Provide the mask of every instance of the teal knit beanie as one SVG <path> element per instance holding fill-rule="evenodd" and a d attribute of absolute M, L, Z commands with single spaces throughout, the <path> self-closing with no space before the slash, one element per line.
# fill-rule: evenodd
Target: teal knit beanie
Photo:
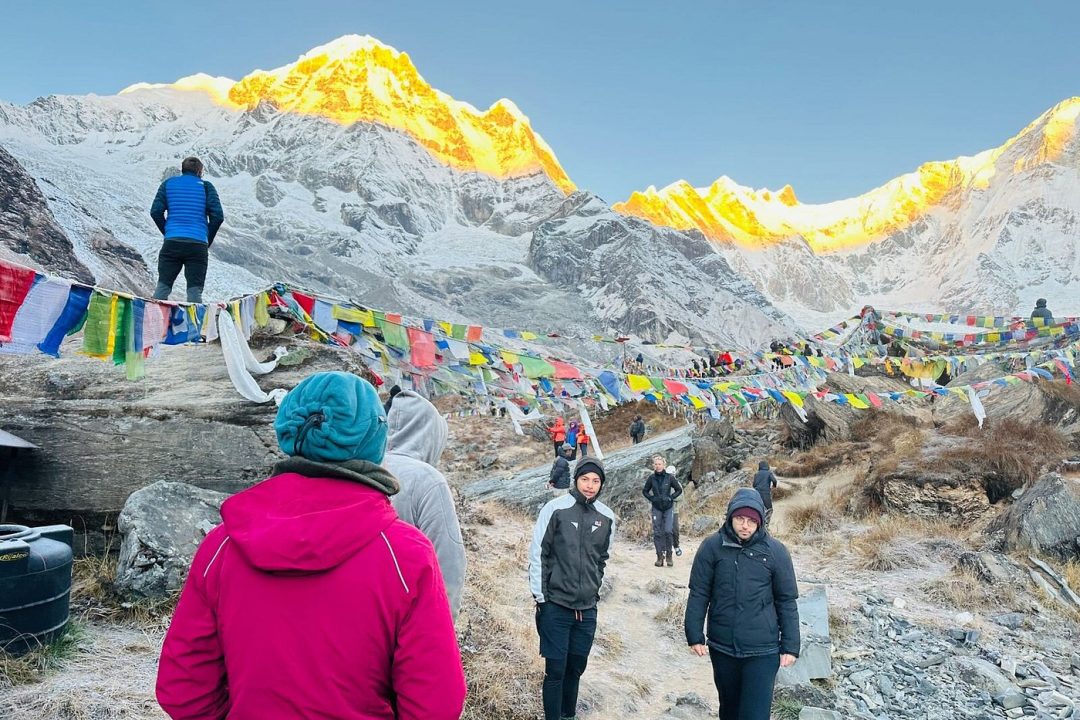
<path fill-rule="evenodd" d="M 274 425 L 280 449 L 291 456 L 301 456 L 314 461 L 337 462 L 358 459 L 380 464 L 383 460 L 387 437 L 386 417 L 376 389 L 365 380 L 349 372 L 320 372 L 307 377 L 286 395 L 278 411 Z"/>

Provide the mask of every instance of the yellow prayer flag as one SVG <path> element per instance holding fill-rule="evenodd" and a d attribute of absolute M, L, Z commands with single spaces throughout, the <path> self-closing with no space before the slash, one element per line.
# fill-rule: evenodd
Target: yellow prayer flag
<path fill-rule="evenodd" d="M 630 388 L 633 392 L 642 392 L 652 390 L 653 386 L 647 377 L 633 374 L 627 374 L 627 381 Z"/>
<path fill-rule="evenodd" d="M 453 335 L 453 327 L 452 323 L 447 322 L 443 321 L 438 321 L 438 325 L 442 331 L 445 336 L 452 337 Z"/>
<path fill-rule="evenodd" d="M 844 396 L 848 401 L 851 406 L 860 409 L 868 409 L 869 405 L 855 395 L 850 393 L 845 393 Z"/>
<path fill-rule="evenodd" d="M 706 404 L 699 397 L 692 395 L 688 395 L 690 400 L 695 409 L 699 410 L 705 408 Z"/>
<path fill-rule="evenodd" d="M 475 350 L 470 349 L 470 365 L 475 366 L 487 365 L 487 360 L 485 356 L 481 353 Z"/>
<path fill-rule="evenodd" d="M 539 339 L 537 335 L 531 332 L 527 331 L 521 331 L 521 339 L 528 341 Z"/>
<path fill-rule="evenodd" d="M 360 324 L 364 327 L 375 327 L 376 323 L 372 311 L 334 305 L 332 308 L 332 317 L 337 320 L 352 323 L 356 323 Z"/>
<path fill-rule="evenodd" d="M 858 356 L 853 356 L 852 358 L 853 368 L 858 369 L 865 365 L 865 361 L 862 357 Z"/>
<path fill-rule="evenodd" d="M 268 311 L 269 303 L 269 299 L 266 292 L 262 292 L 257 295 L 255 306 L 255 322 L 258 327 L 265 327 L 269 322 L 270 317 Z"/>
<path fill-rule="evenodd" d="M 799 407 L 803 407 L 804 403 L 803 398 L 796 392 L 788 390 L 782 390 L 781 393 L 793 405 Z"/>
<path fill-rule="evenodd" d="M 514 353 L 504 350 L 501 351 L 501 356 L 504 362 L 509 365 L 513 365 L 518 363 L 520 359 L 518 355 Z"/>

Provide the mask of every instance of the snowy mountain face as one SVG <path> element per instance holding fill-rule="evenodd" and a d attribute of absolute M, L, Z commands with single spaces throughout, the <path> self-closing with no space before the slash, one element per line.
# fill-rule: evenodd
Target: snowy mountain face
<path fill-rule="evenodd" d="M 973 157 L 928 164 L 861 197 L 818 206 L 799 204 L 790 186 L 777 193 L 748 189 L 723 177 L 709 188 L 696 189 L 684 183 L 638 193 L 614 206 L 619 212 L 680 229 L 699 229 L 715 243 L 732 266 L 778 306 L 806 325 L 814 326 L 867 304 L 893 309 L 957 313 L 1022 314 L 1029 312 L 1036 298 L 1045 296 L 1058 314 L 1077 314 L 1080 285 L 1080 97 L 1061 102 L 1002 146 Z"/>
<path fill-rule="evenodd" d="M 613 212 L 593 195 L 576 191 L 545 144 L 511 102 L 501 101 L 482 113 L 427 87 L 404 55 L 366 38 L 346 38 L 307 54 L 293 66 L 254 74 L 238 82 L 198 75 L 171 86 L 135 86 L 117 96 L 52 96 L 21 106 L 0 103 L 0 145 L 25 172 L 7 184 L 25 188 L 35 182 L 56 225 L 69 242 L 71 259 L 60 264 L 54 254 L 13 249 L 24 262 L 71 275 L 80 264 L 102 285 L 149 293 L 161 239 L 147 212 L 159 182 L 176 172 L 184 156 L 200 156 L 223 202 L 227 219 L 211 251 L 206 297 L 225 298 L 283 280 L 336 296 L 407 314 L 538 331 L 632 333 L 651 340 L 687 339 L 724 345 L 753 345 L 790 332 L 790 320 L 736 273 L 702 233 L 671 230 Z"/>

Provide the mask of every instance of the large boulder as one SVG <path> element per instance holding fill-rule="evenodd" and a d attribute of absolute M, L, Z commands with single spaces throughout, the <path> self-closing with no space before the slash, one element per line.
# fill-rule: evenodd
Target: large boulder
<path fill-rule="evenodd" d="M 1080 480 L 1074 477 L 1064 477 L 1056 473 L 1046 474 L 1022 495 L 1018 500 L 995 520 L 987 530 L 1004 551 L 1031 551 L 1056 557 L 1062 560 L 1074 560 L 1080 558 Z"/>
<path fill-rule="evenodd" d="M 1035 382 L 1021 382 L 1003 387 L 994 384 L 986 396 L 981 398 L 989 422 L 994 422 L 1009 418 L 1028 423 L 1042 423 L 1057 427 L 1067 434 L 1080 433 L 1080 394 L 1062 381 L 1039 381 Z M 935 398 L 933 412 L 935 421 L 938 425 L 953 423 L 972 414 L 968 398 L 951 395 Z M 987 362 L 954 378 L 947 387 L 958 387 L 996 380 L 1015 371 L 993 362 Z"/>
<path fill-rule="evenodd" d="M 919 468 L 916 463 L 905 464 L 893 471 L 881 474 L 873 479 L 870 490 L 882 507 L 888 511 L 930 519 L 945 518 L 967 523 L 982 517 L 990 507 L 989 499 L 980 477 L 970 477 L 961 472 L 947 471 L 929 471 Z"/>
<path fill-rule="evenodd" d="M 831 442 L 851 440 L 853 426 L 866 411 L 857 409 L 847 404 L 841 404 L 808 396 L 804 400 L 805 421 L 788 402 L 781 405 L 780 416 L 788 432 L 789 444 L 797 447 L 806 448 L 818 442 Z M 828 376 L 823 389 L 834 394 L 864 394 L 869 391 L 879 395 L 910 390 L 910 386 L 896 379 L 877 376 L 865 377 L 834 373 Z M 932 424 L 932 418 L 929 410 L 906 400 L 901 402 L 886 401 L 882 410 L 908 418 L 914 425 L 925 426 Z"/>
<path fill-rule="evenodd" d="M 694 450 L 694 460 L 689 472 L 695 483 L 704 483 L 710 476 L 714 477 L 738 467 L 741 461 L 731 452 L 735 437 L 734 427 L 726 420 L 711 420 L 693 430 L 692 439 Z"/>
<path fill-rule="evenodd" d="M 642 486 L 647 475 L 651 470 L 651 457 L 657 454 L 663 455 L 669 464 L 676 465 L 679 481 L 686 483 L 689 474 L 685 469 L 692 467 L 694 458 L 692 427 L 687 427 L 648 439 L 641 443 L 606 455 L 604 461 L 606 478 L 600 499 L 619 513 L 634 507 L 640 508 L 645 501 L 641 497 Z M 552 465 L 546 464 L 519 473 L 509 478 L 493 477 L 475 482 L 463 488 L 462 495 L 466 500 L 477 501 L 495 500 L 530 513 L 535 512 L 554 496 L 546 487 Z"/>
<path fill-rule="evenodd" d="M 135 598 L 164 598 L 180 590 L 195 552 L 205 535 L 221 522 L 220 507 L 228 495 L 177 482 L 160 481 L 131 494 L 118 517 L 118 527 L 122 540 L 117 569 L 116 589 L 123 594 Z"/>

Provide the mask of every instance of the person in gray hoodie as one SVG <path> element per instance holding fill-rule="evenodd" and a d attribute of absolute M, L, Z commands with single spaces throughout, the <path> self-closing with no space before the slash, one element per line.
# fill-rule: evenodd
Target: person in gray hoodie
<path fill-rule="evenodd" d="M 453 498 L 446 479 L 436 466 L 449 438 L 447 421 L 429 401 L 411 390 L 402 390 L 393 400 L 388 418 L 388 450 L 382 465 L 400 482 L 400 492 L 390 498 L 400 519 L 421 530 L 434 546 L 454 617 L 458 615 L 461 604 L 466 568 L 466 555 Z"/>

